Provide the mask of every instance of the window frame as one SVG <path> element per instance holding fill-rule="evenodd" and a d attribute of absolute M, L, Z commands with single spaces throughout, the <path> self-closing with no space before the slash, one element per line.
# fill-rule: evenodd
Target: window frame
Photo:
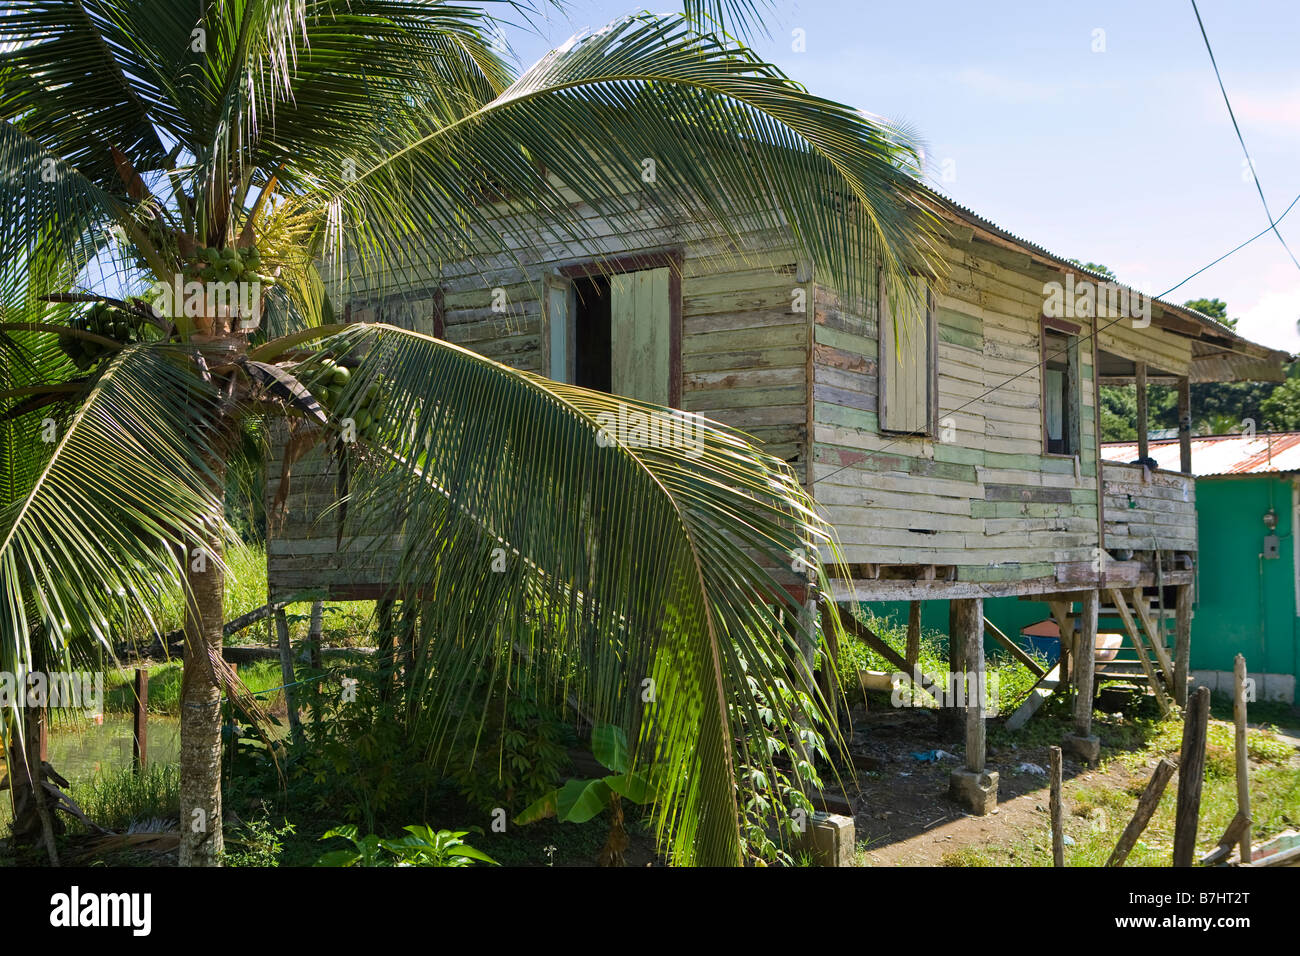
<path fill-rule="evenodd" d="M 1082 375 L 1080 350 L 1083 329 L 1081 325 L 1044 315 L 1040 317 L 1040 415 L 1042 456 L 1063 459 L 1080 458 L 1082 443 Z M 1067 389 L 1063 412 L 1066 417 L 1062 433 L 1068 440 L 1069 452 L 1051 452 L 1048 424 L 1048 394 L 1047 390 L 1048 352 L 1048 330 L 1064 335 L 1067 339 L 1066 356 L 1066 383 Z"/>
<path fill-rule="evenodd" d="M 671 407 L 680 408 L 682 400 L 682 275 L 685 251 L 681 248 L 665 250 L 613 258 L 589 260 L 557 267 L 552 274 L 571 283 L 575 279 L 599 275 L 606 276 L 665 268 L 669 269 L 669 402 Z M 567 368 L 572 372 L 576 356 L 576 325 L 573 321 L 573 296 L 570 284 Z M 543 331 L 543 347 L 547 352 L 545 362 L 548 378 L 551 366 L 549 350 L 550 328 L 549 302 L 544 307 L 547 317 L 546 327 Z"/>

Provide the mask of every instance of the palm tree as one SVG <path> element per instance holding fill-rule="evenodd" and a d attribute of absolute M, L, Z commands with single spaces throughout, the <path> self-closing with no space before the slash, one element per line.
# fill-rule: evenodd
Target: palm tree
<path fill-rule="evenodd" d="M 831 546 L 831 532 L 787 466 L 723 425 L 700 423 L 701 456 L 606 443 L 598 423 L 620 401 L 514 370 L 432 337 L 388 326 L 337 321 L 334 302 L 358 279 L 374 291 L 390 275 L 437 277 L 442 263 L 472 259 L 487 269 L 517 248 L 586 237 L 572 195 L 630 229 L 642 200 L 628 184 L 647 156 L 658 162 L 654 201 L 738 242 L 746 229 L 779 228 L 847 294 L 870 294 L 869 258 L 901 290 L 908 268 L 928 268 L 930 225 L 909 139 L 881 122 L 809 94 L 739 45 L 702 31 L 705 14 L 746 29 L 755 8 L 749 3 L 688 3 L 685 16 L 633 17 L 572 41 L 516 78 L 493 49 L 494 22 L 488 14 L 431 0 L 224 0 L 196 5 L 165 0 L 19 0 L 0 21 L 0 402 L 0 668 L 22 674 L 44 661 L 86 667 L 129 618 L 151 623 L 169 587 L 186 594 L 181 766 L 182 864 L 216 864 L 222 855 L 219 699 L 239 686 L 222 661 L 224 462 L 248 425 L 287 421 L 298 445 L 321 442 L 354 459 L 368 492 L 402 515 L 409 544 L 395 577 L 433 606 L 439 626 L 418 681 L 435 731 L 451 726 L 461 678 L 472 668 L 503 674 L 520 659 L 511 636 L 523 620 L 546 623 L 524 666 L 573 690 L 598 720 L 625 722 L 641 689 L 630 675 L 654 681 L 653 707 L 641 708 L 636 760 L 659 775 L 658 832 L 678 862 L 736 863 L 740 855 L 728 705 L 753 686 L 787 719 L 817 717 L 819 704 L 803 670 L 804 703 L 784 703 L 792 647 L 817 639 L 781 568 Z M 385 411 L 359 436 L 346 429 L 377 395 Z M 253 290 L 243 307 L 213 297 L 235 279 Z M 346 386 L 329 388 L 333 362 L 350 367 Z M 812 596 L 826 585 L 821 563 L 812 561 Z"/>

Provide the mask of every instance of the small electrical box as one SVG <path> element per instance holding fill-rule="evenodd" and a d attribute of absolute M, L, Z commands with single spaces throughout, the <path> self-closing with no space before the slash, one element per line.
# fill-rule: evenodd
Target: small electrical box
<path fill-rule="evenodd" d="M 1278 559 L 1280 552 L 1279 536 L 1271 534 L 1263 538 L 1263 557 L 1266 559 Z"/>

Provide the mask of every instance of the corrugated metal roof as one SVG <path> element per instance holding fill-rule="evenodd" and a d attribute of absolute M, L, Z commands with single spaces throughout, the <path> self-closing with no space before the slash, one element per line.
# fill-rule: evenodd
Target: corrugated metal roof
<path fill-rule="evenodd" d="M 1199 476 L 1300 472 L 1300 431 L 1268 434 L 1195 437 L 1191 440 L 1193 474 Z M 1180 452 L 1178 440 L 1150 441 L 1148 452 L 1161 469 L 1176 471 L 1180 468 Z M 1125 462 L 1137 461 L 1138 453 L 1137 443 L 1102 443 L 1102 455 L 1105 460 Z"/>

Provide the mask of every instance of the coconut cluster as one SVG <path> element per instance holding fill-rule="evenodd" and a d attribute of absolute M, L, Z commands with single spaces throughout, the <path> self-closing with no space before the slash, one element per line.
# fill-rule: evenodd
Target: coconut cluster
<path fill-rule="evenodd" d="M 327 357 L 308 384 L 308 388 L 323 407 L 330 411 L 339 402 L 351 378 L 351 370 Z M 360 397 L 352 413 L 357 436 L 371 442 L 378 437 L 378 421 L 386 409 L 385 402 L 379 382 L 372 382 Z"/>
<path fill-rule="evenodd" d="M 73 318 L 69 324 L 72 329 L 96 334 L 125 344 L 129 344 L 140 340 L 142 323 L 140 317 L 101 302 L 95 304 L 88 310 Z M 79 370 L 85 371 L 111 352 L 109 348 L 97 342 L 61 332 L 58 337 L 60 349 L 72 360 Z"/>
<path fill-rule="evenodd" d="M 265 289 L 276 285 L 275 275 L 260 272 L 262 265 L 260 254 L 255 245 L 243 249 L 229 245 L 222 249 L 201 246 L 197 248 L 192 258 L 188 260 L 184 268 L 185 279 L 203 282 L 237 282 L 259 283 Z"/>

